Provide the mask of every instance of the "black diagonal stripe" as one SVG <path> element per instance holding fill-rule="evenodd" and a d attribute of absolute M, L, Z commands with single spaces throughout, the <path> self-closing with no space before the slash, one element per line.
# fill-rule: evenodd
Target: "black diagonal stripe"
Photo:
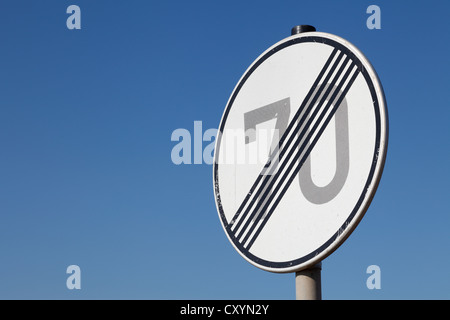
<path fill-rule="evenodd" d="M 270 196 L 262 211 L 265 212 L 273 199 L 273 198 L 278 192 L 283 183 L 291 173 L 294 165 L 297 161 L 306 147 L 308 142 L 314 134 L 318 126 L 330 108 L 337 95 L 341 89 L 346 80 L 347 80 L 350 73 L 354 68 L 354 63 L 348 68 L 346 73 L 335 90 L 327 105 L 324 109 L 316 123 L 311 131 L 296 154 L 293 158 L 294 159 L 284 174 L 274 191 Z M 316 141 L 319 138 L 329 121 L 327 121 L 319 130 L 318 136 L 316 136 Z M 301 163 L 300 167 L 304 162 L 312 149 L 312 146 L 305 154 L 305 155 L 300 162 Z M 253 224 L 249 231 L 246 238 L 250 236 L 257 224 Z M 284 193 L 278 199 L 278 201 L 274 201 L 278 204 L 284 194 Z M 295 177 L 296 173 L 292 173 L 291 177 L 292 179 Z M 247 239 L 246 239 L 241 243 L 245 243 Z M 273 206 L 271 212 L 275 209 Z M 346 95 L 342 95 L 342 99 L 343 97 Z M 300 168 L 297 169 L 300 170 Z"/>
<path fill-rule="evenodd" d="M 279 142 L 279 148 L 277 148 L 273 154 L 271 154 L 267 163 L 260 174 L 242 203 L 234 216 L 230 222 L 227 227 L 231 229 L 243 210 L 248 201 L 254 194 L 255 189 L 258 185 L 261 179 L 265 176 L 266 180 L 269 177 L 264 174 L 266 167 L 270 165 L 277 155 L 277 152 L 280 151 L 282 145 L 292 129 L 297 120 L 300 116 L 306 104 L 309 100 L 314 92 L 317 88 L 325 73 L 338 51 L 336 48 L 335 48 L 326 62 L 324 66 L 319 74 L 316 79 L 304 100 L 302 104 L 294 116 L 292 121 L 289 123 L 288 127 L 285 131 Z M 242 218 L 235 229 L 237 230 L 248 212 L 245 212 Z"/>
<path fill-rule="evenodd" d="M 325 93 L 322 97 L 311 115 L 307 118 L 315 104 L 317 99 L 322 95 L 322 91 L 319 92 L 309 106 L 307 110 L 300 120 L 287 145 L 291 145 L 294 146 L 299 145 L 307 133 L 313 121 L 327 99 L 332 89 L 343 71 L 347 65 L 349 58 L 347 57 L 333 78 Z M 295 147 L 292 147 L 288 154 L 284 159 L 286 159 L 277 169 L 276 175 L 270 176 L 271 179 L 264 193 L 261 197 L 262 201 L 259 201 L 253 209 L 250 217 L 246 222 L 245 226 L 242 228 L 241 233 L 237 236 L 237 240 L 240 241 L 240 237 L 244 234 L 254 216 L 257 215 L 257 217 L 250 228 L 251 231 L 260 219 L 263 218 L 265 210 L 260 210 L 261 206 L 265 206 L 267 202 L 270 202 L 271 194 L 275 191 L 273 188 L 274 184 L 278 183 L 277 181 L 286 166 L 292 159 L 292 155 L 295 151 Z M 324 88 L 328 83 L 329 77 L 327 77 L 322 84 Z M 300 135 L 296 135 L 305 121 L 306 123 L 300 133 Z M 244 239 L 242 243 L 246 241 L 251 232 L 250 230 Z M 296 141 L 292 142 L 293 137 L 296 137 Z M 249 207 L 253 206 L 253 202 Z"/>
<path fill-rule="evenodd" d="M 292 128 L 297 122 L 304 109 L 311 97 L 318 87 L 326 71 L 333 60 L 338 51 L 336 48 L 335 48 L 329 57 L 302 103 L 300 107 L 289 124 L 283 135 L 280 139 L 279 143 L 279 147 L 270 156 L 268 161 L 261 174 L 260 174 L 242 203 L 234 216 L 228 225 L 227 228 L 231 229 L 247 203 L 254 193 L 255 190 L 258 185 L 263 177 L 265 178 L 264 185 L 270 176 L 271 172 L 267 175 L 263 174 L 266 167 L 269 166 L 278 154 L 277 153 L 281 150 L 284 145 L 284 140 L 288 137 L 291 132 Z M 332 74 L 342 56 L 342 52 L 334 64 L 332 70 L 327 74 Z M 236 226 L 235 230 L 237 230 L 247 214 L 249 210 L 247 210 Z M 323 82 L 322 85 L 317 93 L 320 93 L 323 89 Z M 287 145 L 289 145 L 292 139 L 292 135 L 289 140 Z M 258 198 L 256 196 L 254 199 Z"/>
<path fill-rule="evenodd" d="M 282 164 L 267 188 L 266 191 L 262 197 L 266 201 L 259 202 L 253 210 L 252 216 L 253 215 L 258 212 L 258 217 L 251 227 L 249 229 L 242 243 L 245 243 L 253 230 L 260 220 L 264 215 L 264 213 L 272 200 L 278 189 L 285 179 L 286 174 L 290 171 L 293 165 L 297 160 L 291 157 L 296 149 L 293 146 L 286 158 L 288 160 Z M 299 145 L 308 132 L 310 127 L 326 100 L 334 100 L 333 96 L 329 99 L 330 94 L 341 74 L 342 74 L 346 67 L 348 67 L 347 71 L 344 75 L 343 80 L 346 80 L 350 72 L 354 65 L 351 62 L 349 66 L 347 66 L 350 57 L 347 57 L 337 72 L 325 93 L 320 100 L 314 111 L 300 133 L 295 142 L 294 145 Z M 303 144 L 307 143 L 310 138 L 330 107 L 328 103 L 318 118 L 314 123 L 314 128 L 304 141 Z M 292 161 L 282 179 L 278 181 L 278 179 L 289 161 Z M 249 224 L 249 219 L 243 229 L 247 228 Z M 300 122 L 306 121 L 306 117 L 303 117 Z M 274 190 L 273 186 L 277 182 L 277 186 Z M 343 81 L 341 81 L 340 85 L 342 87 Z M 336 88 L 335 92 L 340 89 L 341 88 Z M 296 131 L 293 135 L 297 135 Z M 259 210 L 263 206 L 263 210 Z M 268 193 L 270 189 L 271 194 Z"/>
<path fill-rule="evenodd" d="M 329 80 L 334 73 L 335 70 L 341 61 L 344 54 L 341 52 L 333 65 L 325 77 L 325 78 L 311 101 L 308 101 L 304 104 L 302 110 L 307 104 L 308 106 L 293 131 L 288 141 L 284 144 L 284 148 L 280 152 L 280 157 L 278 165 L 282 162 L 281 169 L 274 166 L 271 167 L 269 174 L 265 176 L 263 181 L 254 195 L 252 200 L 246 209 L 243 216 L 235 227 L 236 232 L 239 228 L 240 224 L 243 222 L 256 201 L 257 209 L 252 210 L 252 211 L 240 233 L 237 236 L 238 240 L 242 236 L 255 215 L 258 211 L 258 207 L 261 205 L 261 201 L 257 202 L 258 199 L 263 199 L 262 202 L 266 198 L 267 194 L 271 189 L 272 182 L 277 179 L 284 166 L 283 157 L 287 149 L 292 145 L 292 141 L 296 136 L 299 129 L 311 111 L 318 98 L 320 97 Z M 276 174 L 272 175 L 276 167 L 277 171 Z M 264 192 L 264 196 L 260 197 L 261 192 Z M 347 57 L 343 66 L 347 62 L 348 58 Z M 270 187 L 266 187 L 269 183 Z M 289 156 L 286 160 L 289 161 Z"/>
<path fill-rule="evenodd" d="M 328 116 L 320 130 L 310 145 L 308 149 L 295 169 L 276 200 L 250 241 L 247 246 L 247 250 L 250 250 L 254 242 L 257 238 L 267 222 L 277 206 L 290 186 L 294 178 L 295 178 L 312 150 L 335 113 L 348 92 L 359 73 L 359 68 L 357 68 L 341 95 Z"/>

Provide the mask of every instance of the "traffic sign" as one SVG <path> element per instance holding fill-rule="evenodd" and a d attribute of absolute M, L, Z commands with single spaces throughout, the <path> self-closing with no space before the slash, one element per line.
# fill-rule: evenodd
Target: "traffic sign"
<path fill-rule="evenodd" d="M 222 117 L 216 142 L 213 169 L 214 194 L 221 223 L 229 239 L 235 248 L 247 261 L 264 270 L 275 272 L 291 272 L 303 270 L 321 261 L 335 250 L 352 232 L 365 214 L 377 188 L 385 162 L 388 132 L 387 114 L 384 93 L 375 71 L 364 55 L 352 44 L 337 36 L 320 32 L 305 32 L 288 37 L 269 48 L 254 61 L 242 76 L 231 95 Z"/>

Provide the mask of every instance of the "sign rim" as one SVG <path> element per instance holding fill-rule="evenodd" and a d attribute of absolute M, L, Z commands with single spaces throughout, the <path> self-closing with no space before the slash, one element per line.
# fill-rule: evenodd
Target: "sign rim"
<path fill-rule="evenodd" d="M 346 40 L 338 36 L 322 32 L 307 32 L 288 37 L 273 45 L 262 53 L 247 69 L 237 83 L 230 96 L 221 119 L 215 145 L 213 168 L 213 185 L 216 208 L 223 228 L 228 239 L 243 258 L 253 265 L 263 270 L 272 272 L 281 273 L 300 271 L 320 262 L 336 250 L 352 233 L 364 216 L 376 192 L 384 167 L 387 152 L 388 132 L 388 117 L 384 92 L 376 72 L 368 60 L 360 50 Z M 267 261 L 257 257 L 249 252 L 243 252 L 231 237 L 226 227 L 228 223 L 221 205 L 218 177 L 218 159 L 221 137 L 228 115 L 241 88 L 253 71 L 270 56 L 286 47 L 307 41 L 308 40 L 344 47 L 348 53 L 356 57 L 361 66 L 361 73 L 369 87 L 372 97 L 376 99 L 373 103 L 376 122 L 376 136 L 374 158 L 365 186 L 353 209 L 342 226 L 331 238 L 318 248 L 310 253 L 300 258 L 281 263 Z"/>

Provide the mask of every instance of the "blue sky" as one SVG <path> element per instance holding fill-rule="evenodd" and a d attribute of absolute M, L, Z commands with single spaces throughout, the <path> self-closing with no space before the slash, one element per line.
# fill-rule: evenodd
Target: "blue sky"
<path fill-rule="evenodd" d="M 347 39 L 363 51 L 376 69 L 384 88 L 389 112 L 390 132 L 386 165 L 377 193 L 363 220 L 346 242 L 323 262 L 322 287 L 324 299 L 450 299 L 449 213 L 448 202 L 450 171 L 449 125 L 450 113 L 448 91 L 450 68 L 448 1 L 225 1 L 60 1 L 2 1 L 0 9 L 0 299 L 295 299 L 294 274 L 270 274 L 249 264 L 233 249 L 221 227 L 214 202 L 211 164 L 174 165 L 171 160 L 172 132 L 181 127 L 193 132 L 195 121 L 202 121 L 203 130 L 217 128 L 227 101 L 235 85 L 248 66 L 268 47 L 289 35 L 292 27 L 299 24 L 312 24 L 320 31 L 332 33 Z M 73 263 L 81 267 L 81 290 L 68 290 L 66 268 Z M 68 30 L 66 9 L 71 3 L 81 7 L 81 30 Z M 381 30 L 368 30 L 366 8 L 372 4 L 381 7 Z M 381 267 L 381 290 L 368 290 L 366 268 L 374 264 Z"/>

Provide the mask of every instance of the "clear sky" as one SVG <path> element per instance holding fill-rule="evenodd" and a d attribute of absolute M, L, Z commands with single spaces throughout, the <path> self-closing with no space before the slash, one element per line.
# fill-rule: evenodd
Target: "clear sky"
<path fill-rule="evenodd" d="M 174 165 L 170 153 L 177 142 L 171 141 L 172 132 L 180 127 L 194 133 L 194 121 L 202 121 L 202 130 L 217 128 L 227 101 L 235 85 L 248 66 L 268 47 L 290 35 L 290 29 L 297 24 L 312 24 L 319 30 L 342 36 L 363 51 L 378 73 L 385 91 L 389 113 L 390 135 L 385 170 L 373 202 L 359 226 L 339 249 L 323 261 L 322 284 L 323 299 L 450 299 L 450 213 L 448 203 L 450 187 L 450 101 L 448 93 L 450 84 L 449 1 L 170 1 L 15 1 L 0 0 L 0 299 L 295 299 L 294 275 L 265 272 L 246 262 L 233 248 L 222 229 L 215 205 L 212 184 L 212 166 L 208 164 Z M 77 264 L 81 269 L 81 290 L 69 290 L 66 286 L 66 267 Z M 81 30 L 68 30 L 66 9 L 73 3 L 81 8 Z M 373 3 L 381 8 L 381 29 L 368 29 L 366 8 Z M 381 270 L 381 289 L 368 290 L 366 268 L 377 264 Z"/>

